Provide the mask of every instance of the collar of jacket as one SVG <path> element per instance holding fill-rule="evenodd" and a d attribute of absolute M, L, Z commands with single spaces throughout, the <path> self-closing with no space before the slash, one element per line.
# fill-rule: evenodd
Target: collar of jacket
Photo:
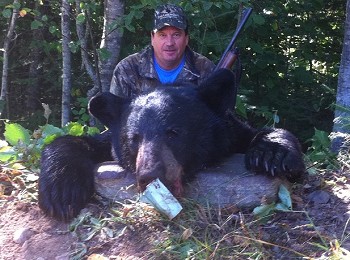
<path fill-rule="evenodd" d="M 159 79 L 158 78 L 158 76 L 155 70 L 153 60 L 153 48 L 150 44 L 140 52 L 140 63 L 139 72 L 142 77 Z M 185 50 L 185 64 L 183 70 L 187 73 L 186 78 L 191 80 L 197 78 L 201 77 L 199 72 L 195 67 L 194 52 L 187 46 Z M 184 73 L 180 73 L 181 76 Z"/>

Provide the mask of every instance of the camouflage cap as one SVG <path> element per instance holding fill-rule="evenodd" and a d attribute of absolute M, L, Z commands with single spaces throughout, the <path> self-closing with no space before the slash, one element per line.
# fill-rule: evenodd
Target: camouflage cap
<path fill-rule="evenodd" d="M 187 29 L 187 20 L 183 10 L 181 7 L 173 4 L 166 4 L 160 6 L 155 10 L 154 17 L 154 26 L 153 31 L 160 30 L 160 29 L 166 26 L 172 26 L 185 30 Z"/>

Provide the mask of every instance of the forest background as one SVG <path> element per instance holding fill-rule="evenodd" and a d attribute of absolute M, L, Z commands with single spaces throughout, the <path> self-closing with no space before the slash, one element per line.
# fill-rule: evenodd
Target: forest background
<path fill-rule="evenodd" d="M 304 147 L 308 173 L 302 184 L 294 184 L 292 194 L 282 193 L 284 205 L 293 205 L 293 211 L 278 212 L 278 204 L 261 201 L 262 205 L 249 212 L 224 211 L 189 204 L 187 213 L 176 222 L 165 221 L 152 211 L 139 211 L 135 205 L 105 202 L 93 203 L 71 224 L 58 223 L 44 216 L 37 206 L 37 191 L 41 148 L 59 135 L 70 133 L 74 135 L 96 132 L 96 128 L 86 126 L 94 123 L 87 112 L 87 103 L 90 97 L 101 91 L 108 91 L 113 69 L 119 60 L 145 47 L 150 41 L 154 7 L 167 1 L 143 0 L 137 1 L 107 0 L 0 0 L 0 49 L 1 77 L 0 112 L 0 259 L 43 258 L 52 259 L 58 256 L 73 256 L 77 259 L 96 253 L 114 258 L 153 255 L 169 256 L 169 259 L 187 259 L 232 258 L 232 254 L 238 259 L 283 259 L 292 255 L 309 259 L 331 259 L 314 257 L 333 255 L 335 259 L 348 259 L 350 247 L 349 238 L 350 186 L 349 182 L 350 134 L 346 137 L 337 156 L 330 149 L 329 133 L 350 131 L 350 0 L 293 0 L 276 1 L 222 0 L 212 1 L 196 0 L 171 2 L 181 5 L 188 14 L 190 25 L 190 47 L 218 63 L 237 26 L 243 6 L 253 8 L 253 12 L 237 42 L 243 67 L 243 73 L 236 105 L 236 112 L 256 127 L 271 126 L 287 128 L 300 139 Z M 35 232 L 21 247 L 12 237 L 24 227 L 28 227 Z M 67 246 L 61 247 L 63 240 Z"/>
<path fill-rule="evenodd" d="M 298 136 L 306 149 L 316 129 L 330 133 L 333 127 L 334 111 L 339 70 L 344 34 L 344 23 L 346 15 L 346 0 L 274 1 L 212 1 L 196 0 L 192 1 L 171 1 L 182 6 L 188 15 L 190 22 L 190 47 L 217 63 L 235 31 L 243 5 L 253 7 L 253 13 L 237 43 L 240 50 L 241 61 L 244 69 L 239 91 L 237 106 L 237 112 L 256 126 L 271 125 L 288 129 Z M 87 102 L 90 97 L 100 91 L 107 91 L 114 66 L 124 57 L 141 49 L 150 43 L 154 7 L 165 1 L 131 1 L 109 0 L 101 1 L 87 0 L 39 1 L 0 0 L 1 13 L 0 20 L 0 42 L 9 58 L 2 57 L 2 84 L 0 106 L 1 117 L 20 124 L 29 129 L 33 130 L 46 123 L 43 104 L 47 104 L 51 111 L 49 123 L 61 127 L 71 120 L 87 125 L 90 119 L 87 109 Z M 5 128 L 2 120 L 1 131 Z"/>

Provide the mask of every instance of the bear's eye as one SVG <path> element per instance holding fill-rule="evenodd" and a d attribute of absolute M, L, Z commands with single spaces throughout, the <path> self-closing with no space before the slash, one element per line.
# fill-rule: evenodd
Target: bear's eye
<path fill-rule="evenodd" d="M 180 135 L 180 131 L 177 129 L 172 128 L 168 128 L 166 131 L 166 136 L 171 139 L 178 137 Z"/>

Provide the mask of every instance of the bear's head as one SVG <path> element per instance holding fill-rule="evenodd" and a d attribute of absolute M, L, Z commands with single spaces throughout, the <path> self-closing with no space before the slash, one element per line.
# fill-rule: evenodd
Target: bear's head
<path fill-rule="evenodd" d="M 191 178 L 193 173 L 227 154 L 230 146 L 230 138 L 225 119 L 225 112 L 233 106 L 235 86 L 234 74 L 230 71 L 225 69 L 220 69 L 212 74 L 202 85 L 196 86 L 185 84 L 175 86 L 171 85 L 160 86 L 153 91 L 139 96 L 132 100 L 124 99 L 109 93 L 103 93 L 90 100 L 89 109 L 92 115 L 109 128 L 112 134 L 112 152 L 115 159 L 122 166 L 135 172 L 138 186 L 141 191 L 154 179 L 159 178 L 171 191 L 176 196 L 181 196 L 183 180 Z"/>

